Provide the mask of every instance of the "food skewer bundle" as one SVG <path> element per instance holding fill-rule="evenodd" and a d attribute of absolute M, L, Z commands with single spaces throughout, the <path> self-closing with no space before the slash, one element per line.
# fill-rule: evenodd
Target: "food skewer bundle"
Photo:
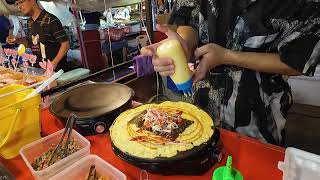
<path fill-rule="evenodd" d="M 37 58 L 37 56 L 31 54 L 27 54 L 25 46 L 22 44 L 17 48 L 19 49 L 15 50 L 7 48 L 4 49 L 0 48 L 0 88 L 5 87 L 13 83 L 15 83 L 29 86 L 38 82 L 42 81 L 46 79 L 48 73 L 45 73 L 46 77 L 43 76 L 45 75 L 36 75 L 34 68 L 30 68 L 30 64 L 33 67 L 36 62 Z M 47 62 L 45 68 L 46 72 L 49 66 L 50 67 Z M 29 69 L 32 69 L 32 72 L 30 73 Z M 51 75 L 53 74 L 52 72 Z"/>
<path fill-rule="evenodd" d="M 5 59 L 5 57 L 0 56 L 0 64 L 3 68 L 4 65 Z"/>
<path fill-rule="evenodd" d="M 24 45 L 23 44 L 19 45 L 19 46 L 17 50 L 15 50 L 7 48 L 3 50 L 6 57 L 7 57 L 4 62 L 9 62 L 8 65 L 9 68 L 11 68 L 10 63 L 16 72 L 19 66 L 20 60 L 19 62 L 20 57 L 22 58 L 22 62 L 21 65 L 23 65 L 23 62 L 30 62 L 30 63 L 32 66 L 33 67 L 36 62 L 37 58 L 36 56 L 31 54 L 31 55 L 26 53 L 26 49 Z"/>
<path fill-rule="evenodd" d="M 6 57 L 5 62 L 10 62 L 10 58 L 12 54 L 12 50 L 10 49 L 4 49 L 4 52 Z M 10 66 L 9 67 L 10 69 Z"/>
<path fill-rule="evenodd" d="M 17 62 L 16 57 L 17 59 L 17 51 L 10 49 L 4 49 L 4 51 L 7 57 L 7 60 L 9 69 L 11 69 L 11 66 L 13 70 L 16 71 Z"/>

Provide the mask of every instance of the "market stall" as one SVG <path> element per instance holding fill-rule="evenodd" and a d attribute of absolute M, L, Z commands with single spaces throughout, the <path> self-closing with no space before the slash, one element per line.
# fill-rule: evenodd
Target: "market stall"
<path fill-rule="evenodd" d="M 50 61 L 45 61 L 43 56 L 38 68 L 33 68 L 36 58 L 21 45 L 15 48 L 0 48 L 0 180 L 11 178 L 6 171 L 18 180 L 33 179 L 154 179 L 211 179 L 232 174 L 240 179 L 251 180 L 288 180 L 319 177 L 318 170 L 318 156 L 269 144 L 216 126 L 213 119 L 203 110 L 190 103 L 175 101 L 161 95 L 166 87 L 152 65 L 151 57 L 138 56 L 140 48 L 150 43 L 156 43 L 167 37 L 154 29 L 156 22 L 163 24 L 167 22 L 173 5 L 171 0 L 145 1 L 104 1 L 104 7 L 100 1 L 94 0 L 90 3 L 79 1 L 67 1 L 43 2 L 43 6 L 49 9 L 54 7 L 56 3 L 63 3 L 55 7 L 62 11 L 68 11 L 67 24 L 74 23 L 68 32 L 75 51 L 81 62 L 79 68 L 53 78 L 55 74 Z M 192 95 L 192 64 L 188 64 L 183 49 L 178 41 L 172 40 L 158 47 L 157 52 L 158 57 L 169 57 L 176 60 L 177 70 L 171 77 L 172 81 L 187 99 Z M 16 12 L 15 8 L 6 5 L 2 7 L 6 13 Z M 53 81 L 48 89 L 42 84 L 48 79 Z M 96 12 L 98 18 L 90 19 L 93 15 L 85 16 Z M 40 87 L 39 94 L 33 90 Z M 61 15 L 60 20 L 67 16 Z"/>
<path fill-rule="evenodd" d="M 217 167 L 224 166 L 228 155 L 233 156 L 233 167 L 241 172 L 245 179 L 281 179 L 282 173 L 277 167 L 279 161 L 283 161 L 284 157 L 284 149 L 271 145 L 262 143 L 258 141 L 239 134 L 222 129 L 217 129 L 214 131 L 219 132 L 220 136 L 219 146 L 222 150 L 215 153 L 217 154 L 213 156 L 214 162 L 213 166 L 210 165 L 204 172 L 185 175 L 174 174 L 174 168 L 170 170 L 172 174 L 163 174 L 155 173 L 150 168 L 147 172 L 149 179 L 211 179 L 214 171 Z M 90 148 L 88 152 L 92 155 L 96 155 L 116 168 L 124 174 L 127 179 L 139 179 L 141 171 L 145 179 L 146 175 L 144 169 L 129 162 L 121 158 L 115 150 L 110 137 L 110 132 L 102 126 L 94 126 L 95 132 L 93 130 L 94 135 L 83 134 L 85 139 L 89 140 Z M 65 126 L 65 121 L 63 117 L 58 118 L 48 111 L 53 112 L 51 108 L 41 110 L 41 138 L 46 138 L 60 130 Z M 34 177 L 22 156 L 18 156 L 8 159 L 1 158 L 0 162 L 18 179 L 33 179 Z M 149 84 L 155 79 L 145 79 L 149 76 L 144 76 L 132 82 L 127 82 L 128 86 L 132 88 L 137 94 L 132 98 L 141 102 L 145 102 L 150 98 L 144 99 L 140 97 L 149 94 L 149 97 L 156 93 L 154 85 L 150 90 L 146 90 L 140 88 Z M 62 86 L 56 87 L 41 94 L 44 96 L 58 92 L 63 90 L 67 90 L 64 96 L 70 96 L 71 98 L 80 98 L 83 100 L 91 95 L 86 94 L 73 96 L 68 95 L 68 89 L 73 89 L 72 86 L 80 84 L 82 81 L 98 79 L 105 76 L 109 73 L 102 74 L 98 74 L 89 76 L 89 80 L 85 78 L 80 81 L 75 80 L 74 82 L 68 83 Z M 142 104 L 132 100 L 131 109 Z M 79 129 L 79 124 L 75 123 L 75 128 Z M 36 149 L 42 149 L 42 146 L 38 145 Z M 90 90 L 85 90 L 93 93 L 90 94 L 97 94 Z M 121 78 L 116 82 L 122 82 Z M 166 172 L 166 168 L 161 170 Z M 103 98 L 103 95 L 97 98 Z M 113 96 L 119 97 L 119 94 Z M 123 91 L 119 89 L 117 92 Z M 257 166 L 262 167 L 257 169 Z"/>
<path fill-rule="evenodd" d="M 269 179 L 281 179 L 282 175 L 281 171 L 277 169 L 278 161 L 282 161 L 284 157 L 284 149 L 274 146 L 262 143 L 256 140 L 228 131 L 219 128 L 224 151 L 223 160 L 202 175 L 194 176 L 180 176 L 176 175 L 170 176 L 166 176 L 149 173 L 149 179 L 202 179 L 211 179 L 214 169 L 225 164 L 226 156 L 228 155 L 232 155 L 234 160 L 234 167 L 241 171 L 245 179 L 251 180 L 262 179 L 260 180 Z M 117 168 L 127 176 L 127 179 L 140 179 L 140 175 L 141 169 L 134 166 L 122 160 L 112 151 L 109 133 L 103 134 L 91 136 L 87 136 L 87 138 L 90 142 L 91 146 L 91 154 L 95 154 L 112 165 Z M 5 164 L 8 169 L 15 175 L 17 179 L 33 179 L 31 173 L 20 156 L 10 160 L 1 159 L 1 163 Z M 47 110 L 43 110 L 41 115 L 42 117 L 42 135 L 44 136 L 49 135 L 63 128 L 63 124 L 52 115 Z"/>

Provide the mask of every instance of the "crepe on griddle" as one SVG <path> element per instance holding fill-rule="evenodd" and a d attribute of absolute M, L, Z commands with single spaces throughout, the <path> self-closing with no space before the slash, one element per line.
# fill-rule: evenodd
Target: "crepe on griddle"
<path fill-rule="evenodd" d="M 213 121 L 209 115 L 205 112 L 192 104 L 181 102 L 173 102 L 167 101 L 160 104 L 146 104 L 133 109 L 128 110 L 119 115 L 110 129 L 110 133 L 111 139 L 114 145 L 123 152 L 137 157 L 150 159 L 160 157 L 164 157 L 169 158 L 175 156 L 179 152 L 190 150 L 194 147 L 207 142 L 213 134 Z"/>

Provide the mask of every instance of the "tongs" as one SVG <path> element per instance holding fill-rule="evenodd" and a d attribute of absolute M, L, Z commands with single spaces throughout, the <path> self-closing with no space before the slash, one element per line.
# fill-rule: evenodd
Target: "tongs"
<path fill-rule="evenodd" d="M 50 166 L 52 161 L 57 154 L 59 148 L 62 147 L 60 148 L 64 147 L 63 152 L 63 157 L 67 157 L 69 152 L 68 151 L 68 146 L 70 142 L 72 130 L 73 130 L 73 126 L 74 122 L 77 118 L 77 116 L 75 114 L 71 113 L 68 118 L 68 120 L 66 124 L 65 129 L 61 138 L 59 142 L 56 146 L 54 150 L 49 159 L 48 165 Z M 67 138 L 65 142 L 63 144 L 63 142 L 67 133 Z"/>
<path fill-rule="evenodd" d="M 96 180 L 97 179 L 97 175 L 95 166 L 93 165 L 92 165 L 89 172 L 88 177 L 87 176 L 86 180 Z"/>

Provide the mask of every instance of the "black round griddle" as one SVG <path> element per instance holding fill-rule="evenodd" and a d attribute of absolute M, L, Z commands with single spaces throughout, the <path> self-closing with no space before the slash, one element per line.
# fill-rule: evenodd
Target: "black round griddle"
<path fill-rule="evenodd" d="M 111 139 L 112 148 L 115 154 L 123 160 L 149 172 L 161 174 L 166 175 L 178 175 L 176 174 L 185 175 L 201 175 L 210 169 L 216 162 L 220 161 L 221 155 L 220 133 L 216 128 L 213 134 L 210 139 L 206 142 L 187 151 L 179 152 L 174 156 L 169 158 L 161 157 L 150 159 L 137 157 L 130 154 L 122 151 L 113 144 Z M 170 100 L 167 96 L 163 95 L 158 95 L 151 98 L 148 103 L 160 103 L 166 100 Z"/>
<path fill-rule="evenodd" d="M 112 143 L 112 148 L 115 154 L 123 160 L 128 162 L 140 168 L 152 173 L 156 173 L 166 175 L 201 175 L 210 169 L 216 162 L 220 161 L 221 144 L 219 140 L 220 134 L 218 130 L 215 130 L 213 136 L 206 142 L 187 151 L 179 152 L 175 156 L 168 158 L 160 157 L 152 159 L 144 158 L 137 157 L 130 154 L 122 151 L 118 148 Z"/>
<path fill-rule="evenodd" d="M 75 125 L 78 131 L 83 135 L 90 135 L 97 134 L 105 132 L 112 123 L 120 113 L 130 108 L 131 107 L 132 97 L 134 93 L 132 89 L 125 85 L 117 83 L 91 83 L 83 85 L 71 89 L 67 91 L 54 100 L 48 110 L 65 123 L 70 113 L 73 113 L 77 115 L 77 118 L 75 122 Z"/>

